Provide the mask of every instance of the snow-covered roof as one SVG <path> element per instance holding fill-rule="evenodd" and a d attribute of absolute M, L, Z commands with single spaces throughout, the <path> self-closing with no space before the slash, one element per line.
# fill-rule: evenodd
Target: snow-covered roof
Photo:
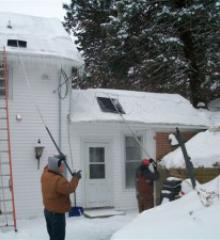
<path fill-rule="evenodd" d="M 220 150 L 219 146 L 220 140 L 220 131 L 210 129 L 204 132 L 201 132 L 196 135 L 192 138 L 185 144 L 188 154 L 189 155 L 194 166 L 195 167 L 212 167 L 216 162 L 220 163 Z M 165 156 L 163 158 L 161 162 L 161 166 L 162 165 L 168 169 L 171 168 L 185 168 L 185 162 L 180 148 L 178 147 L 177 149 L 169 153 Z"/>
<path fill-rule="evenodd" d="M 209 121 L 206 114 L 194 108 L 193 107 L 188 100 L 177 94 L 167 94 L 131 91 L 122 90 L 100 89 L 89 89 L 85 90 L 73 90 L 72 95 L 72 109 L 71 118 L 72 122 L 106 121 L 118 121 L 122 122 L 126 120 L 131 122 L 138 123 L 161 125 L 181 126 L 204 127 L 208 125 Z M 97 97 L 101 97 L 117 99 L 121 105 L 125 113 L 125 114 L 110 113 L 102 111 L 97 101 Z"/>
<path fill-rule="evenodd" d="M 82 63 L 82 59 L 76 47 L 68 34 L 65 30 L 62 24 L 59 19 L 22 15 L 20 14 L 0 12 L 0 49 L 7 46 L 7 51 L 12 52 L 17 52 L 25 54 L 40 54 L 56 56 L 62 57 L 66 58 L 71 59 L 80 64 Z M 27 47 L 16 47 L 8 46 L 8 40 L 18 40 L 27 42 Z"/>

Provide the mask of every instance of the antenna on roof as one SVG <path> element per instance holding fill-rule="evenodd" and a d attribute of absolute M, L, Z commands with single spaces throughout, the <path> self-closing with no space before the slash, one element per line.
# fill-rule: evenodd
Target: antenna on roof
<path fill-rule="evenodd" d="M 209 102 L 207 106 L 209 110 L 213 112 L 217 112 L 220 111 L 220 98 L 217 98 Z"/>
<path fill-rule="evenodd" d="M 12 29 L 11 20 L 8 20 L 7 28 Z"/>

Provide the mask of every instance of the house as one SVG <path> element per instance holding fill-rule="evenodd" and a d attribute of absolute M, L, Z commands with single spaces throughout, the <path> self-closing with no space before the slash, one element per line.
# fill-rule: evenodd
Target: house
<path fill-rule="evenodd" d="M 9 97 L 8 95 L 11 146 L 15 206 L 17 218 L 36 216 L 42 213 L 42 201 L 40 185 L 40 177 L 48 157 L 57 153 L 55 148 L 45 129 L 45 123 L 50 130 L 54 138 L 63 151 L 68 144 L 66 117 L 69 111 L 69 89 L 71 76 L 78 71 L 80 71 L 83 61 L 69 36 L 58 19 L 37 17 L 8 13 L 0 13 L 0 61 L 6 53 L 7 61 L 9 88 Z M 38 163 L 35 154 L 35 146 L 40 144 L 44 146 L 43 154 Z"/>
<path fill-rule="evenodd" d="M 197 132 L 207 128 L 209 121 L 206 114 L 199 110 L 193 108 L 189 101 L 177 94 L 164 94 L 105 89 L 88 89 L 86 90 L 73 90 L 71 99 L 71 112 L 69 116 L 70 126 L 70 134 L 73 166 L 77 169 L 82 169 L 82 179 L 77 194 L 77 199 L 79 204 L 86 208 L 101 207 L 114 207 L 117 209 L 125 209 L 134 208 L 137 206 L 135 194 L 134 181 L 134 173 L 141 160 L 145 157 L 151 157 L 158 160 L 164 155 L 171 150 L 171 146 L 168 137 L 171 132 L 174 132 L 177 126 L 187 140 Z"/>
<path fill-rule="evenodd" d="M 143 157 L 151 157 L 159 159 L 170 150 L 168 135 L 178 126 L 184 133 L 187 139 L 199 131 L 207 128 L 209 122 L 204 113 L 194 109 L 187 100 L 177 94 L 161 94 L 101 89 L 74 90 L 70 91 L 69 80 L 74 73 L 80 70 L 83 62 L 80 56 L 62 25 L 58 20 L 54 19 L 34 17 L 16 14 L 0 13 L 0 56 L 6 53 L 9 79 L 9 114 L 15 205 L 17 218 L 42 215 L 42 202 L 40 184 L 40 177 L 48 157 L 58 153 L 44 128 L 48 126 L 54 138 L 67 158 L 69 164 L 72 169 L 82 169 L 82 177 L 77 192 L 77 203 L 85 208 L 104 207 L 114 207 L 118 209 L 136 208 L 136 203 L 134 185 L 134 171 Z M 39 143 L 44 146 L 43 154 L 38 163 L 35 154 L 35 147 Z"/>

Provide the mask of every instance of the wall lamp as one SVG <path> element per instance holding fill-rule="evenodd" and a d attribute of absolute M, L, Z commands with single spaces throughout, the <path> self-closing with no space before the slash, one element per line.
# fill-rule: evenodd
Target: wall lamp
<path fill-rule="evenodd" d="M 43 154 L 44 147 L 41 143 L 41 141 L 39 138 L 37 144 L 34 148 L 35 153 L 35 157 L 37 160 L 38 161 L 37 166 L 38 170 L 40 167 L 40 160 Z"/>

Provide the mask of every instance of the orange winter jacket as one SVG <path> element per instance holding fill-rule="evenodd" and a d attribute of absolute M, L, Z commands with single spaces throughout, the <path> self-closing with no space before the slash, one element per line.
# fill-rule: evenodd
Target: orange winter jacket
<path fill-rule="evenodd" d="M 64 213 L 69 211 L 71 207 L 70 201 L 69 194 L 75 191 L 77 187 L 79 181 L 77 177 L 73 177 L 69 183 L 63 176 L 51 171 L 46 167 L 45 168 L 41 177 L 41 187 L 43 199 L 43 203 L 46 209 L 53 212 L 60 213 Z"/>

